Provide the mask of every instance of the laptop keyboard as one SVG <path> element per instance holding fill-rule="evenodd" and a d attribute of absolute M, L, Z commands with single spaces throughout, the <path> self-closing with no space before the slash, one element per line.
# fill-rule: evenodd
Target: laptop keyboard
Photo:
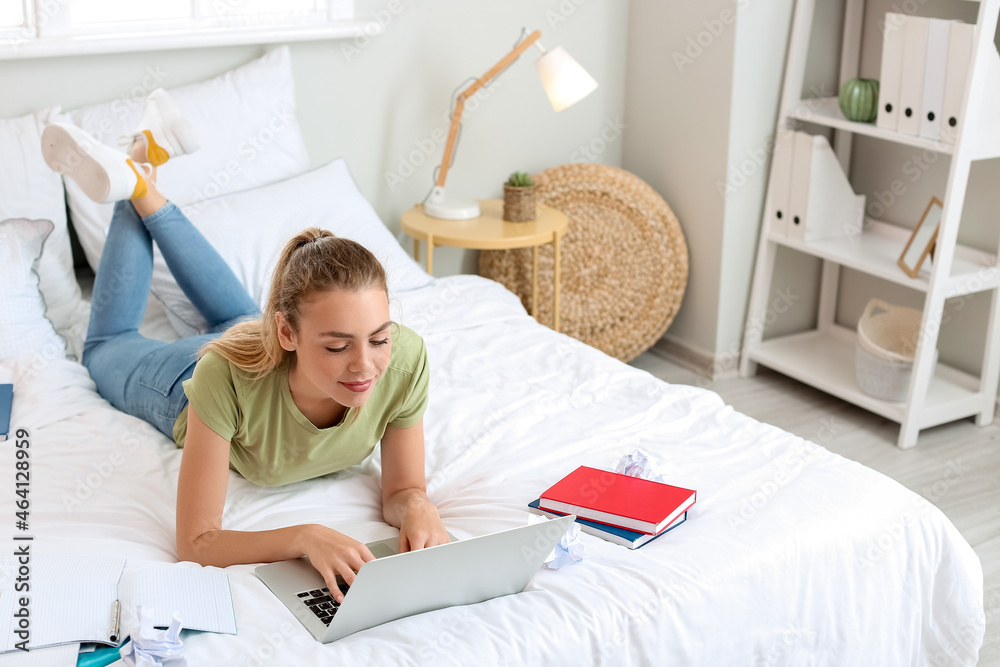
<path fill-rule="evenodd" d="M 336 602 L 330 594 L 328 588 L 324 588 L 305 591 L 297 593 L 297 597 L 326 625 L 329 625 L 341 605 Z M 345 596 L 350 588 L 346 583 L 339 586 L 341 591 Z"/>

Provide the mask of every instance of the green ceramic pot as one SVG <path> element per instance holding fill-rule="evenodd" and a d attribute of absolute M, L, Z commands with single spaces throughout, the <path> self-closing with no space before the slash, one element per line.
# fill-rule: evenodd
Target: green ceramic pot
<path fill-rule="evenodd" d="M 845 117 L 849 120 L 860 122 L 873 122 L 877 119 L 878 109 L 879 81 L 874 79 L 852 78 L 844 83 L 840 90 L 839 97 L 839 106 Z"/>

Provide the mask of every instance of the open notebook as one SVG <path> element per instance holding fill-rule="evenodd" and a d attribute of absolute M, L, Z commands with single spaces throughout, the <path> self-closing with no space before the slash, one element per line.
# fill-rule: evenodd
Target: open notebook
<path fill-rule="evenodd" d="M 125 558 L 32 557 L 30 567 L 30 589 L 28 606 L 30 635 L 28 648 L 76 642 L 90 642 L 118 646 L 138 623 L 135 613 L 136 605 L 153 608 L 154 626 L 168 627 L 175 611 L 181 617 L 183 629 L 236 634 L 237 628 L 228 577 L 225 572 L 214 568 L 193 568 L 177 565 L 154 565 L 138 568 L 122 576 L 126 562 Z M 19 566 L 12 557 L 0 560 L 0 652 L 15 650 L 24 637 L 17 634 L 23 593 L 15 590 Z M 120 603 L 119 633 L 116 640 L 112 638 L 113 616 L 116 600 Z"/>

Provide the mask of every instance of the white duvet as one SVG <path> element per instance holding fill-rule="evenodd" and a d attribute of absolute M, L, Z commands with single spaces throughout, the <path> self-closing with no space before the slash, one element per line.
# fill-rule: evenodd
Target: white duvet
<path fill-rule="evenodd" d="M 426 338 L 432 370 L 429 407 L 425 418 L 427 490 L 452 535 L 462 538 L 526 524 L 526 503 L 578 465 L 611 468 L 622 455 L 642 446 L 674 484 L 698 490 L 698 500 L 684 526 L 635 552 L 585 534 L 586 558 L 559 570 L 540 570 L 522 594 L 402 619 L 323 646 L 314 640 L 245 565 L 229 568 L 239 636 L 184 633 L 185 653 L 190 665 L 593 665 L 975 665 L 984 630 L 982 570 L 974 551 L 938 509 L 894 481 L 805 440 L 737 413 L 710 390 L 668 384 L 534 322 L 514 296 L 495 283 L 472 276 L 455 276 L 394 297 L 397 317 Z M 175 562 L 174 531 L 175 488 L 181 453 L 151 426 L 117 411 L 97 395 L 85 368 L 68 360 L 21 356 L 0 362 L 16 383 L 13 425 L 30 429 L 32 458 L 31 523 L 35 554 L 127 555 L 128 569 L 154 561 Z M 396 534 L 380 517 L 378 452 L 357 468 L 281 488 L 257 488 L 232 472 L 223 526 L 243 531 L 319 521 L 364 542 Z M 12 447 L 0 447 L 5 474 L 0 515 L 5 533 L 13 531 Z"/>

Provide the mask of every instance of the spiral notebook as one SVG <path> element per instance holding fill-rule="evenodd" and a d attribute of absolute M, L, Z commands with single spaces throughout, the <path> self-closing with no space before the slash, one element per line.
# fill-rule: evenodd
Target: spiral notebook
<path fill-rule="evenodd" d="M 19 650 L 19 644 L 30 648 L 80 642 L 120 645 L 137 625 L 136 606 L 152 607 L 155 627 L 168 627 L 175 612 L 181 617 L 183 629 L 230 634 L 237 634 L 235 615 L 228 577 L 224 571 L 214 568 L 194 568 L 178 565 L 151 565 L 133 570 L 123 576 L 126 558 L 34 557 L 29 558 L 29 591 L 25 593 L 23 575 L 19 575 L 21 565 L 14 557 L 0 560 L 0 652 Z"/>

